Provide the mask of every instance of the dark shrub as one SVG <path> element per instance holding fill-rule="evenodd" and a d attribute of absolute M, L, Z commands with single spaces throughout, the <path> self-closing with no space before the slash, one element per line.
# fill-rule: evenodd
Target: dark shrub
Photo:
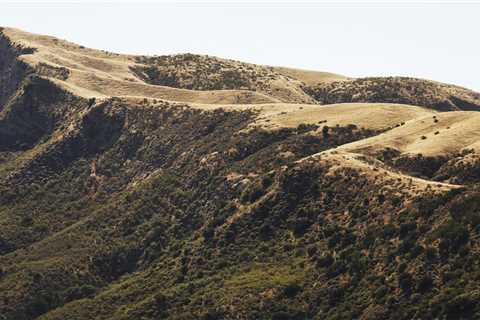
<path fill-rule="evenodd" d="M 323 268 L 329 267 L 334 261 L 333 257 L 329 254 L 325 254 L 317 259 L 317 266 Z"/>
<path fill-rule="evenodd" d="M 294 234 L 297 237 L 303 236 L 305 234 L 312 223 L 308 218 L 298 218 L 292 221 L 291 222 L 291 227 Z"/>
<path fill-rule="evenodd" d="M 412 276 L 409 273 L 403 272 L 401 273 L 400 273 L 398 281 L 399 287 L 405 292 L 410 292 L 411 288 L 412 288 L 413 282 Z"/>
<path fill-rule="evenodd" d="M 433 286 L 433 280 L 431 276 L 427 275 L 426 275 L 422 277 L 421 277 L 417 283 L 416 287 L 417 291 L 422 293 L 425 292 L 429 291 Z"/>
<path fill-rule="evenodd" d="M 283 290 L 283 292 L 284 296 L 288 298 L 292 298 L 296 296 L 302 289 L 298 284 L 288 284 Z"/>
<path fill-rule="evenodd" d="M 417 226 L 415 222 L 410 222 L 408 223 L 402 223 L 400 226 L 400 237 L 402 238 L 406 236 L 409 233 L 414 230 L 416 230 Z"/>
<path fill-rule="evenodd" d="M 83 285 L 79 287 L 73 287 L 66 290 L 64 294 L 64 298 L 65 302 L 69 302 L 71 301 L 80 299 L 93 296 L 96 292 L 96 288 L 90 285 Z"/>
<path fill-rule="evenodd" d="M 271 319 L 274 320 L 290 320 L 294 318 L 290 313 L 282 311 L 280 311 L 273 314 Z"/>
<path fill-rule="evenodd" d="M 469 234 L 467 228 L 459 223 L 452 220 L 450 222 L 438 229 L 438 233 L 440 240 L 440 251 L 444 254 L 449 251 L 455 252 L 469 241 Z"/>
<path fill-rule="evenodd" d="M 215 229 L 214 227 L 209 225 L 203 229 L 202 234 L 206 241 L 212 239 L 215 233 Z"/>
<path fill-rule="evenodd" d="M 383 285 L 379 287 L 375 290 L 375 291 L 374 295 L 376 300 L 380 300 L 384 298 L 388 293 L 389 290 L 387 286 Z"/>

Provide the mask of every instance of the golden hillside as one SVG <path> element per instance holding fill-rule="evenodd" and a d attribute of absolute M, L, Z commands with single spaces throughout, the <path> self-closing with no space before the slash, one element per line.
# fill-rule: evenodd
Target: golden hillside
<path fill-rule="evenodd" d="M 0 320 L 102 320 L 345 319 L 480 319 L 479 287 L 480 283 L 480 102 L 479 94 L 467 89 L 426 80 L 393 77 L 355 79 L 331 73 L 252 64 L 204 55 L 130 56 L 90 49 L 56 38 L 6 28 L 0 29 Z"/>

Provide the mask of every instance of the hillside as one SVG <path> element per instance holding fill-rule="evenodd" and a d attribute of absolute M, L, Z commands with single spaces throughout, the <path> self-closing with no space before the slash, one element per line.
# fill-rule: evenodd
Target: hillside
<path fill-rule="evenodd" d="M 423 106 L 435 109 L 441 111 L 448 111 L 465 110 L 478 111 L 478 107 L 480 102 L 480 97 L 479 93 L 460 87 L 427 80 L 402 77 L 388 77 L 384 78 L 374 77 L 368 78 L 361 78 L 350 81 L 336 81 L 317 84 L 307 89 L 307 92 L 319 102 L 325 104 L 352 102 L 368 102 L 373 103 L 377 102 L 406 104 Z"/>
<path fill-rule="evenodd" d="M 145 57 L 121 55 L 90 49 L 62 40 L 6 28 L 0 34 L 0 320 L 173 319 L 470 319 L 480 317 L 479 293 L 480 215 L 480 143 L 479 94 L 470 90 L 426 80 L 399 78 L 353 79 L 330 73 L 256 65 L 206 56 L 186 55 Z"/>
<path fill-rule="evenodd" d="M 199 90 L 248 90 L 263 93 L 276 99 L 281 102 L 314 103 L 313 99 L 303 91 L 301 81 L 277 71 L 273 68 L 213 57 L 188 54 L 184 55 L 145 57 L 136 57 L 136 62 L 143 65 L 132 67 L 132 71 L 141 79 L 148 83 L 176 88 Z"/>

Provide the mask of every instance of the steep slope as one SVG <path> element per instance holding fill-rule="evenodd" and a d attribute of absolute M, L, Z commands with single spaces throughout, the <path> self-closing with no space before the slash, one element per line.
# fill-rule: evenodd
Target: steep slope
<path fill-rule="evenodd" d="M 441 87 L 435 97 L 417 81 L 409 82 L 419 88 L 401 94 L 419 106 L 383 102 L 349 103 L 318 105 L 302 94 L 309 87 L 337 85 L 358 81 L 335 76 L 256 66 L 209 57 L 183 56 L 147 58 L 124 56 L 87 49 L 59 40 L 6 28 L 0 42 L 1 99 L 0 112 L 0 319 L 277 319 L 466 319 L 480 317 L 478 298 L 480 207 L 480 173 L 478 113 L 471 111 L 437 112 L 450 110 L 439 103 L 450 87 Z M 400 92 L 377 83 L 368 95 L 396 101 Z M 247 84 L 246 91 L 225 79 L 229 71 Z M 146 83 L 169 79 L 157 74 L 174 72 L 170 86 Z M 158 69 L 156 77 L 138 74 L 137 67 Z M 476 103 L 468 91 L 462 101 Z M 191 70 L 208 70 L 202 77 Z M 281 91 L 270 90 L 281 82 Z"/>
<path fill-rule="evenodd" d="M 33 49 L 31 49 L 19 46 L 14 43 L 8 38 L 6 38 L 0 28 L 0 54 L 2 58 L 0 61 L 0 112 L 3 108 L 3 107 L 9 98 L 18 88 L 23 79 L 25 78 L 28 72 L 28 67 L 17 58 L 21 55 L 31 53 Z"/>

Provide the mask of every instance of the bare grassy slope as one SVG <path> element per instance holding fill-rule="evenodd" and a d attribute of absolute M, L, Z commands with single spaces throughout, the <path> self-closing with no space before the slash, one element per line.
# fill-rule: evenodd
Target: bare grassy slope
<path fill-rule="evenodd" d="M 480 113 L 476 112 L 451 112 L 447 113 L 441 113 L 420 117 L 407 122 L 402 126 L 396 128 L 377 136 L 350 144 L 342 146 L 343 149 L 370 154 L 378 153 L 387 148 L 391 148 L 400 151 L 401 153 L 431 155 L 439 155 L 452 154 L 460 152 L 464 149 L 474 149 L 479 151 L 480 143 Z"/>
<path fill-rule="evenodd" d="M 437 114 L 433 111 L 425 108 L 406 105 L 378 103 L 346 103 L 344 104 L 322 105 L 305 105 L 281 104 L 263 105 L 259 108 L 261 111 L 257 124 L 270 129 L 287 128 L 297 127 L 301 124 L 314 124 L 319 125 L 319 129 L 325 127 L 344 126 L 353 124 L 359 127 L 377 130 L 385 130 L 397 126 L 406 121 L 429 115 Z"/>
<path fill-rule="evenodd" d="M 122 55 L 86 48 L 54 37 L 32 34 L 15 29 L 6 28 L 2 31 L 11 41 L 24 47 L 35 48 L 34 53 L 22 55 L 20 59 L 35 69 L 39 75 L 48 78 L 77 95 L 85 97 L 132 96 L 159 98 L 175 101 L 213 103 L 262 103 L 279 101 L 259 93 L 242 90 L 220 91 L 215 90 L 203 92 L 184 90 L 162 86 L 153 86 L 139 79 L 131 72 L 131 68 L 137 65 L 134 56 Z"/>
<path fill-rule="evenodd" d="M 275 71 L 286 76 L 293 78 L 303 82 L 309 86 L 317 85 L 323 83 L 327 83 L 335 81 L 342 81 L 351 80 L 348 77 L 334 73 L 317 71 L 299 69 L 283 67 L 272 67 Z"/>
<path fill-rule="evenodd" d="M 378 130 L 386 130 L 399 126 L 406 121 L 428 116 L 435 116 L 437 112 L 427 108 L 400 104 L 378 103 L 349 103 L 326 105 L 304 104 L 274 103 L 263 104 L 211 105 L 193 103 L 189 105 L 193 108 L 212 111 L 219 108 L 232 111 L 252 111 L 255 115 L 255 120 L 250 127 L 260 127 L 269 130 L 278 130 L 284 128 L 296 128 L 301 125 L 312 125 L 317 127 L 319 135 L 323 127 L 330 127 L 354 125 L 359 128 Z"/>
<path fill-rule="evenodd" d="M 129 96 L 157 98 L 175 101 L 219 104 L 224 103 L 269 103 L 274 102 L 315 103 L 315 100 L 303 91 L 304 82 L 309 83 L 315 78 L 330 78 L 334 75 L 306 71 L 282 70 L 273 68 L 212 57 L 188 54 L 182 55 L 153 57 L 124 55 L 86 48 L 82 46 L 52 37 L 34 34 L 11 28 L 4 28 L 3 33 L 16 44 L 35 49 L 31 54 L 22 55 L 20 59 L 35 69 L 38 74 L 48 78 L 65 88 L 78 95 L 86 97 Z"/>

